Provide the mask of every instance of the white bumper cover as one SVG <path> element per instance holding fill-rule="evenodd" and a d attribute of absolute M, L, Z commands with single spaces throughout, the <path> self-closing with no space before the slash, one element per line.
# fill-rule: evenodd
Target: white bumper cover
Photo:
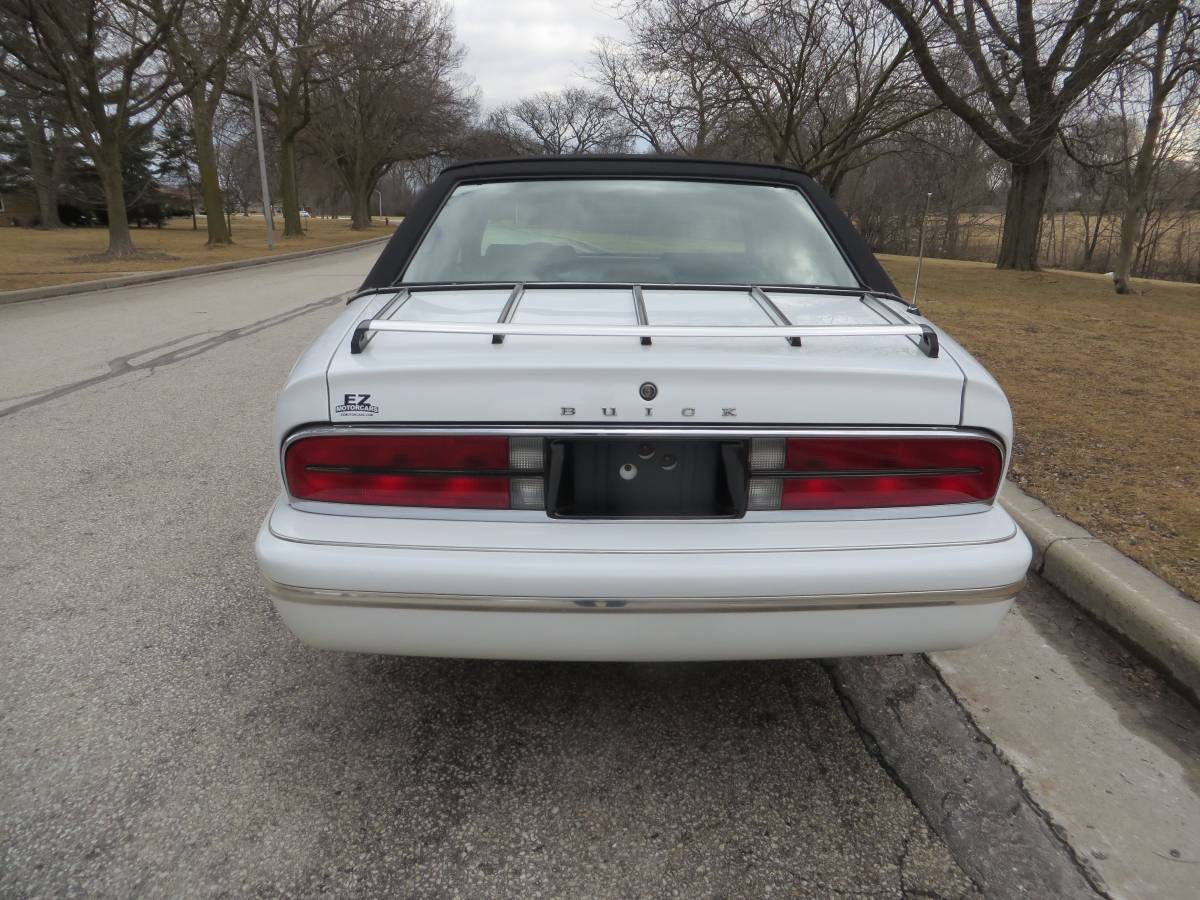
<path fill-rule="evenodd" d="M 255 545 L 260 567 L 277 610 L 291 630 L 305 642 L 324 649 L 423 656 L 564 660 L 697 660 L 822 657 L 925 651 L 965 646 L 984 639 L 1000 624 L 1023 580 L 1031 557 L 1029 542 L 1000 507 L 965 515 L 881 521 L 817 521 L 712 523 L 506 522 L 373 518 L 298 511 L 280 499 L 263 525 Z"/>

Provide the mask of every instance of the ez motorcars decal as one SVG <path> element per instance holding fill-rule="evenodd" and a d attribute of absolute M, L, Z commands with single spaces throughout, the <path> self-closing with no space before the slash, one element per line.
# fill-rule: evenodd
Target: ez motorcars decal
<path fill-rule="evenodd" d="M 335 406 L 335 413 L 348 416 L 372 416 L 379 414 L 379 407 L 369 403 L 372 394 L 354 393 L 343 394 L 343 403 Z"/>

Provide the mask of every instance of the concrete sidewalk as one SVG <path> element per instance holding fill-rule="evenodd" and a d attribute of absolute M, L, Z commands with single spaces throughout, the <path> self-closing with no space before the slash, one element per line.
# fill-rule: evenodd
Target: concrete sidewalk
<path fill-rule="evenodd" d="M 1029 799 L 1070 846 L 1076 858 L 1108 896 L 1123 898 L 1193 898 L 1200 883 L 1200 711 L 1119 645 L 1098 624 L 1035 575 L 996 635 L 979 645 L 962 650 L 928 654 L 932 664 L 999 757 L 1014 768 Z"/>
<path fill-rule="evenodd" d="M 1148 570 L 1012 484 L 1006 482 L 1000 500 L 1028 536 L 1035 550 L 1032 570 L 1120 636 L 1181 687 L 1196 702 L 1200 703 L 1200 605 Z"/>

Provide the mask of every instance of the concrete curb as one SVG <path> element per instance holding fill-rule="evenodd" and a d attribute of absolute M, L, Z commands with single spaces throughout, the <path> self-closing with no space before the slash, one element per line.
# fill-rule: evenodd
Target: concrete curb
<path fill-rule="evenodd" d="M 12 291 L 0 292 L 0 305 L 60 297 L 194 276 L 284 262 L 350 250 L 390 239 L 390 234 L 335 246 L 293 252 L 274 256 L 261 257 L 151 272 L 134 273 L 122 276 Z"/>
<path fill-rule="evenodd" d="M 1000 501 L 1026 533 L 1034 547 L 1032 570 L 1131 644 L 1181 686 L 1194 701 L 1200 702 L 1200 607 L 1162 579 L 1010 483 L 1002 491 Z"/>

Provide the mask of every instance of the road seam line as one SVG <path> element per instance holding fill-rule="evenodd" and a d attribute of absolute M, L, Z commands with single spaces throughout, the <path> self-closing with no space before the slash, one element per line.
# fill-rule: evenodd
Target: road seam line
<path fill-rule="evenodd" d="M 95 376 L 44 390 L 30 395 L 19 403 L 0 409 L 0 420 L 5 417 L 126 375 L 186 361 L 225 344 L 257 333 L 343 301 L 348 292 L 344 292 L 235 328 L 216 332 L 201 332 L 175 339 L 114 358 L 106 363 L 108 370 Z M 181 341 L 206 333 L 210 333 L 212 337 L 151 357 L 140 363 L 130 364 L 129 360 L 144 356 L 158 349 L 178 345 Z"/>

